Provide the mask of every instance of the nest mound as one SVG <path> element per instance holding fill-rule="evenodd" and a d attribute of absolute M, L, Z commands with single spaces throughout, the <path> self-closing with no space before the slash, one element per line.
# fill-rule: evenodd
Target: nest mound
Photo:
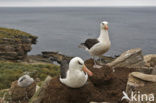
<path fill-rule="evenodd" d="M 90 60 L 85 61 L 85 63 L 88 69 L 92 71 L 93 72 L 93 76 L 89 78 L 92 82 L 94 85 L 102 85 L 110 81 L 113 77 L 113 72 L 112 70 L 109 66 L 105 65 L 101 66 L 103 67 L 96 69 L 98 68 L 93 68 L 94 62 L 92 59 L 88 59 Z"/>
<path fill-rule="evenodd" d="M 45 88 L 45 93 L 44 97 L 42 97 L 41 103 L 89 103 L 90 101 L 103 102 L 117 103 L 121 103 L 121 101 L 120 101 L 122 97 L 123 96 L 122 91 L 125 91 L 129 73 L 130 73 L 136 70 L 132 68 L 115 68 L 115 72 L 112 71 L 112 68 L 109 67 L 105 65 L 101 68 L 100 69 L 94 68 L 93 67 L 93 61 L 92 59 L 85 61 L 86 66 L 94 73 L 93 77 L 90 77 L 88 81 L 84 87 L 75 89 L 70 88 L 65 86 L 66 85 L 61 84 L 58 77 L 51 79 L 46 89 Z"/>
<path fill-rule="evenodd" d="M 45 90 L 46 92 L 45 97 L 46 98 L 42 99 L 41 103 L 87 103 L 93 100 L 99 101 L 100 99 L 102 102 L 102 98 L 100 92 L 97 91 L 93 84 L 89 81 L 86 85 L 81 88 L 77 88 L 77 89 L 70 88 L 61 84 L 58 77 L 54 78 L 53 78 L 50 82 L 48 86 Z"/>

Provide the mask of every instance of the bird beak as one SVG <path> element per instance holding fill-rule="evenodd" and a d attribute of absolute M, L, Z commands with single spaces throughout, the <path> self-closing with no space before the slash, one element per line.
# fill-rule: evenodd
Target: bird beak
<path fill-rule="evenodd" d="M 108 30 L 108 25 L 106 23 L 104 26 L 105 31 L 106 30 Z"/>
<path fill-rule="evenodd" d="M 85 72 L 90 76 L 94 75 L 93 74 L 84 64 L 83 69 L 84 73 Z"/>

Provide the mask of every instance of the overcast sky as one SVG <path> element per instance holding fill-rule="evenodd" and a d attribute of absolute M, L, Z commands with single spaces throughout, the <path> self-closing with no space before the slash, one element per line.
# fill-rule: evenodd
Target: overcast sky
<path fill-rule="evenodd" d="M 156 6 L 156 0 L 0 0 L 0 6 L 5 6 L 3 7 L 8 6 Z"/>

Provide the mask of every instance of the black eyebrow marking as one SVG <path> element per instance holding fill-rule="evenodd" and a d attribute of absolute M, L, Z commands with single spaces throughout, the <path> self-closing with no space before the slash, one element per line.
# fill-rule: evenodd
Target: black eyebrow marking
<path fill-rule="evenodd" d="M 78 63 L 78 64 L 83 65 L 79 60 Z"/>
<path fill-rule="evenodd" d="M 27 78 L 23 77 L 20 81 L 21 82 L 25 79 Z"/>

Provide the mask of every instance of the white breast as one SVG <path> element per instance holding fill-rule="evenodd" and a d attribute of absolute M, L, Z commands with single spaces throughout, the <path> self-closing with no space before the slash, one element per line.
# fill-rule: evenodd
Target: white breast
<path fill-rule="evenodd" d="M 92 47 L 89 51 L 89 53 L 93 56 L 99 56 L 105 53 L 109 50 L 111 44 L 109 43 L 111 42 L 99 42 L 99 43 Z"/>
<path fill-rule="evenodd" d="M 68 71 L 67 73 L 67 77 L 65 79 L 61 79 L 60 77 L 60 81 L 67 86 L 73 88 L 79 88 L 83 86 L 84 86 L 87 81 L 88 77 L 88 75 L 84 73 L 85 72 L 78 70 L 74 70 L 76 71 Z"/>

